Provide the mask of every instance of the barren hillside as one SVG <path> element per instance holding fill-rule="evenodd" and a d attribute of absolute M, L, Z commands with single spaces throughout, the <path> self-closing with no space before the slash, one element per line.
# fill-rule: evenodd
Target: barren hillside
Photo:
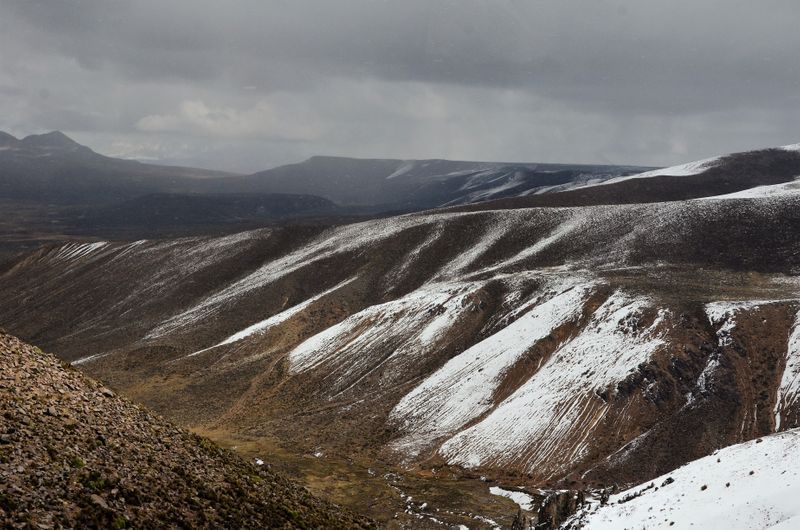
<path fill-rule="evenodd" d="M 252 464 L 204 439 L 171 425 L 153 413 L 118 396 L 108 388 L 88 378 L 49 355 L 6 334 L 0 333 L 0 491 L 0 526 L 7 528 L 307 528 L 369 528 L 372 524 L 341 509 L 312 497 L 307 491 L 263 467 Z"/>

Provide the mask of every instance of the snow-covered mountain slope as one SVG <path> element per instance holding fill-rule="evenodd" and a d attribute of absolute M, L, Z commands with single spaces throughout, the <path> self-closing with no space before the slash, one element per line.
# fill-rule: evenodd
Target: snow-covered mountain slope
<path fill-rule="evenodd" d="M 714 168 L 724 168 L 727 160 L 731 155 L 725 156 L 717 156 L 669 167 L 657 169 L 625 176 L 621 176 L 603 180 L 598 182 L 588 183 L 587 186 L 594 185 L 607 185 L 614 184 L 628 180 L 665 176 L 679 177 L 680 176 L 693 176 L 702 174 Z M 800 150 L 800 144 L 785 145 L 777 149 L 792 152 Z"/>
<path fill-rule="evenodd" d="M 628 176 L 617 177 L 597 183 L 597 185 L 609 184 L 613 184 L 631 179 L 637 179 L 664 176 L 692 176 L 704 173 L 706 171 L 721 164 L 722 162 L 722 157 L 714 157 L 669 167 L 652 170 Z"/>
<path fill-rule="evenodd" d="M 580 512 L 562 527 L 589 530 L 657 529 L 664 528 L 685 529 L 690 528 L 740 530 L 760 529 L 789 530 L 800 528 L 800 472 L 796 465 L 800 458 L 800 430 L 795 429 L 722 449 L 653 480 L 610 497 L 607 505 L 594 504 Z"/>
<path fill-rule="evenodd" d="M 580 318 L 583 307 L 591 292 L 591 284 L 574 286 L 557 285 L 552 297 L 544 301 L 537 299 L 514 310 L 520 317 L 506 327 L 451 359 L 401 400 L 393 410 L 389 418 L 403 423 L 409 434 L 394 444 L 400 449 L 411 452 L 418 452 L 414 447 L 428 443 L 443 435 L 453 432 L 492 409 L 494 395 L 502 381 L 502 375 L 513 367 L 533 345 L 547 337 L 557 328 Z M 533 303 L 538 303 L 526 312 Z"/>
<path fill-rule="evenodd" d="M 384 461 L 422 467 L 450 466 L 493 475 L 515 474 L 531 484 L 579 484 L 636 483 L 727 445 L 799 426 L 797 325 L 800 301 L 800 194 L 743 197 L 579 207 L 427 212 L 340 226 L 302 226 L 257 230 L 221 237 L 54 245 L 24 257 L 0 273 L 0 325 L 50 349 L 183 424 L 288 440 L 299 450 L 379 455 Z M 775 154 L 778 166 L 795 162 Z"/>
<path fill-rule="evenodd" d="M 785 183 L 770 185 L 757 186 L 740 191 L 727 194 L 707 197 L 698 200 L 735 199 L 765 198 L 790 195 L 795 195 L 800 193 L 800 182 L 794 180 Z"/>
<path fill-rule="evenodd" d="M 557 469 L 553 462 L 560 462 L 562 470 L 568 470 L 571 462 L 582 460 L 590 451 L 590 437 L 596 434 L 595 429 L 612 407 L 596 393 L 623 382 L 638 366 L 653 360 L 655 352 L 664 345 L 665 309 L 654 317 L 644 315 L 652 301 L 615 291 L 594 313 L 582 332 L 571 340 L 564 342 L 534 374 L 488 414 L 484 420 L 460 432 L 443 444 L 440 451 L 449 462 L 469 467 L 481 467 L 490 464 L 499 467 L 511 466 L 534 472 L 538 469 Z"/>
<path fill-rule="evenodd" d="M 754 188 L 764 188 L 754 193 L 766 193 L 787 192 L 793 189 L 790 183 L 800 176 L 800 151 L 791 145 L 778 148 L 739 153 L 702 160 L 672 167 L 610 178 L 579 181 L 538 190 L 534 193 L 494 200 L 480 206 L 462 207 L 462 209 L 493 208 L 513 208 L 543 206 L 582 206 L 608 204 L 650 203 L 691 199 L 747 193 Z M 785 189 L 776 186 L 787 184 Z"/>

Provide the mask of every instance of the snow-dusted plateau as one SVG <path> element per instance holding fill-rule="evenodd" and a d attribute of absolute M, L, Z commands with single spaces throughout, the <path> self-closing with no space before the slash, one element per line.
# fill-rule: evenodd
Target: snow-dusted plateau
<path fill-rule="evenodd" d="M 508 196 L 500 190 L 459 199 L 455 206 L 357 222 L 287 224 L 224 235 L 163 239 L 58 242 L 20 256 L 0 268 L 0 326 L 57 355 L 123 394 L 262 463 L 282 460 L 315 491 L 396 528 L 661 528 L 790 529 L 798 526 L 800 394 L 800 185 L 800 150 L 790 146 L 727 156 L 631 176 L 577 180 Z M 387 176 L 394 181 L 408 177 L 419 166 L 408 163 Z"/>

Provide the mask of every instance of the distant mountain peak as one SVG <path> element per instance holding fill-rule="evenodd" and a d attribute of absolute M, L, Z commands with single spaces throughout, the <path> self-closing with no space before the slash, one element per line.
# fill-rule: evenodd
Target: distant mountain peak
<path fill-rule="evenodd" d="M 79 144 L 60 131 L 53 131 L 47 133 L 27 136 L 21 140 L 22 143 L 29 146 L 59 148 L 68 148 L 83 147 Z"/>
<path fill-rule="evenodd" d="M 0 146 L 4 146 L 11 145 L 18 143 L 19 141 L 17 138 L 10 134 L 0 130 Z"/>

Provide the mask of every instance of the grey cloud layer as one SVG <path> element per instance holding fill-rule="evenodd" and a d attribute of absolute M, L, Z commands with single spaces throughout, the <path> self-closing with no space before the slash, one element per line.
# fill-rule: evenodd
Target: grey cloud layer
<path fill-rule="evenodd" d="M 660 164 L 725 151 L 798 140 L 800 60 L 799 4 L 791 1 L 683 0 L 666 1 L 362 0 L 226 1 L 0 0 L 0 107 L 8 129 L 61 128 L 93 140 L 99 148 L 125 144 L 134 155 L 136 144 L 160 157 L 174 146 L 174 156 L 197 160 L 238 161 L 244 170 L 320 153 L 410 157 L 430 156 L 527 160 L 601 161 Z"/>

